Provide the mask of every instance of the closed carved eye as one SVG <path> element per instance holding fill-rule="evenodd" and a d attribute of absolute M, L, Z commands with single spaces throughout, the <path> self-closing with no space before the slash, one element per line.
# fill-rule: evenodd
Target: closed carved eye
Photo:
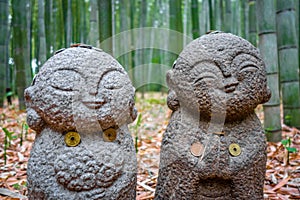
<path fill-rule="evenodd" d="M 65 69 L 63 70 L 59 70 L 54 72 L 51 77 L 50 80 L 50 86 L 58 90 L 65 91 L 73 91 L 77 90 L 78 86 L 80 86 L 80 82 L 81 78 L 80 74 L 73 70 L 69 70 Z"/>
<path fill-rule="evenodd" d="M 241 68 L 238 74 L 237 79 L 240 81 L 246 78 L 247 77 L 254 75 L 258 70 L 259 70 L 257 66 L 253 64 L 247 64 L 242 67 Z"/>
<path fill-rule="evenodd" d="M 195 83 L 193 84 L 197 84 L 201 82 L 205 83 L 209 83 L 211 84 L 218 78 L 213 74 L 208 73 L 210 74 L 206 74 L 202 76 L 201 76 L 193 82 Z"/>
<path fill-rule="evenodd" d="M 119 89 L 123 87 L 124 85 L 124 80 L 123 82 L 124 76 L 125 75 L 121 72 L 116 70 L 112 71 L 110 71 L 106 73 L 103 77 L 101 81 L 101 85 L 102 84 L 104 88 L 112 90 Z"/>
<path fill-rule="evenodd" d="M 245 66 L 241 68 L 240 72 L 255 72 L 259 69 L 258 68 L 256 65 L 248 64 L 250 65 L 245 65 Z"/>

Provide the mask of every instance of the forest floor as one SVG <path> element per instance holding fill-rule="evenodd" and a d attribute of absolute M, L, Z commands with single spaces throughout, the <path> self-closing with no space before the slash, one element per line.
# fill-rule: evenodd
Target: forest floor
<path fill-rule="evenodd" d="M 167 126 L 171 113 L 166 104 L 166 96 L 159 93 L 146 93 L 144 100 L 138 94 L 135 102 L 141 117 L 140 124 L 135 121 L 130 127 L 133 138 L 137 138 L 138 154 L 137 152 L 138 166 L 137 200 L 153 200 L 158 173 L 160 148 L 163 134 Z M 35 132 L 28 128 L 26 121 L 26 112 L 17 110 L 17 102 L 14 100 L 14 105 L 4 109 L 0 108 L 0 192 L 0 199 L 23 199 L 21 195 L 26 196 L 27 192 L 26 181 L 26 175 L 27 163 L 32 145 L 35 137 Z M 283 125 L 283 139 L 290 139 L 291 143 L 289 147 L 298 149 L 298 153 L 288 153 L 287 148 L 281 142 L 275 143 L 268 143 L 267 153 L 268 157 L 264 189 L 264 198 L 271 200 L 280 199 L 284 200 L 293 199 L 300 199 L 300 130 Z M 264 119 L 261 106 L 257 107 L 257 113 L 260 119 Z M 11 139 L 5 142 L 5 134 Z"/>

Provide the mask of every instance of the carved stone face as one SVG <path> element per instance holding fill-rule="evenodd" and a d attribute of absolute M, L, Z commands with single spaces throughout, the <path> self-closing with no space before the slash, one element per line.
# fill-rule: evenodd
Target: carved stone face
<path fill-rule="evenodd" d="M 83 129 L 89 129 L 86 131 L 100 131 L 96 129 L 106 129 L 112 127 L 118 127 L 135 119 L 136 113 L 134 106 L 134 89 L 127 74 L 118 62 L 109 55 L 103 52 L 94 49 L 80 48 L 69 48 L 51 57 L 43 66 L 30 87 L 26 89 L 25 93 L 28 117 L 28 123 L 32 125 L 34 129 L 39 129 L 46 124 L 54 129 L 61 131 L 65 131 Z M 36 122 L 39 116 L 44 123 Z"/>
<path fill-rule="evenodd" d="M 216 33 L 203 36 L 189 44 L 182 52 L 172 70 L 167 73 L 167 80 L 170 88 L 175 91 L 181 107 L 185 106 L 191 109 L 198 109 L 202 118 L 210 119 L 213 112 L 226 114 L 226 121 L 242 119 L 255 109 L 258 104 L 264 103 L 270 99 L 270 92 L 267 86 L 264 63 L 255 47 L 245 40 L 232 34 L 222 33 Z"/>

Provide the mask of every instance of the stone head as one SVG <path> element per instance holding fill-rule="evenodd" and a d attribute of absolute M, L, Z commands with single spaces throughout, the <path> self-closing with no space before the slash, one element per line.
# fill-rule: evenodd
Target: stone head
<path fill-rule="evenodd" d="M 111 56 L 99 49 L 89 47 L 84 49 L 80 46 L 66 49 L 56 54 L 47 61 L 41 68 L 39 72 L 35 77 L 30 87 L 25 90 L 25 97 L 27 109 L 27 120 L 30 127 L 39 132 L 47 126 L 58 131 L 69 131 L 81 129 L 84 131 L 99 131 L 107 129 L 111 127 L 115 128 L 131 122 L 136 118 L 136 111 L 134 107 L 134 89 L 127 74 L 120 64 Z M 97 122 L 98 126 L 92 126 L 92 124 Z"/>
<path fill-rule="evenodd" d="M 170 89 L 170 95 L 168 105 L 172 105 L 171 109 L 185 106 L 190 109 L 199 110 L 201 118 L 210 119 L 213 112 L 226 114 L 226 121 L 243 119 L 245 117 L 255 109 L 257 105 L 268 101 L 271 95 L 267 85 L 265 65 L 257 49 L 249 42 L 237 36 L 227 33 L 214 32 L 205 35 L 193 41 L 185 47 L 174 64 L 172 69 L 167 73 L 167 82 Z"/>

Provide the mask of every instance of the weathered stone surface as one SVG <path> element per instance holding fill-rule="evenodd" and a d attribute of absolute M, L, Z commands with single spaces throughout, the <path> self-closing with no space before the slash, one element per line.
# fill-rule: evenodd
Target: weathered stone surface
<path fill-rule="evenodd" d="M 99 49 L 86 46 L 67 48 L 51 57 L 42 67 L 30 87 L 26 89 L 25 94 L 27 110 L 27 122 L 32 129 L 36 130 L 37 134 L 31 153 L 27 171 L 28 177 L 28 199 L 126 199 L 130 200 L 135 198 L 137 167 L 134 145 L 127 125 L 136 118 L 136 111 L 134 107 L 134 89 L 127 74 L 120 64 L 109 55 Z"/>
<path fill-rule="evenodd" d="M 263 189 L 266 160 L 266 142 L 264 132 L 254 110 L 258 104 L 266 102 L 270 97 L 270 92 L 267 86 L 264 63 L 257 49 L 244 39 L 227 33 L 214 32 L 203 36 L 193 41 L 182 51 L 173 67 L 167 74 L 167 82 L 170 89 L 167 101 L 169 107 L 173 112 L 162 142 L 159 174 L 155 200 L 176 199 L 196 200 L 203 199 L 213 200 L 236 199 L 263 199 Z"/>

